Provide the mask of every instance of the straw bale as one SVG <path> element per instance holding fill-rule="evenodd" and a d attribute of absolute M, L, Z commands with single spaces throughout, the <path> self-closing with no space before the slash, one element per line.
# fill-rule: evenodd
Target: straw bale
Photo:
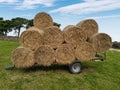
<path fill-rule="evenodd" d="M 86 42 L 79 44 L 76 49 L 75 51 L 75 55 L 78 60 L 83 61 L 87 61 L 91 59 L 93 59 L 93 57 L 94 57 L 96 53 L 94 48 L 92 44 L 87 42 Z"/>
<path fill-rule="evenodd" d="M 44 30 L 44 45 L 51 45 L 52 48 L 56 48 L 64 42 L 63 35 L 62 31 L 57 27 L 55 26 L 51 26 L 47 28 Z"/>
<path fill-rule="evenodd" d="M 33 27 L 32 27 L 28 29 L 22 33 L 19 39 L 20 42 L 22 46 L 28 48 L 32 50 L 36 50 L 39 46 L 43 44 L 43 38 L 44 32 L 43 31 L 38 29 L 39 28 Z"/>
<path fill-rule="evenodd" d="M 96 33 L 98 34 L 94 34 L 90 39 L 89 42 L 90 42 L 94 45 L 96 52 L 101 53 L 103 53 L 107 51 L 108 50 L 110 50 L 108 49 L 112 47 L 112 42 L 111 38 L 108 34 L 104 33 Z"/>
<path fill-rule="evenodd" d="M 49 66 L 55 62 L 55 53 L 53 49 L 48 45 L 43 45 L 41 46 L 36 50 L 35 55 L 35 59 L 38 65 Z"/>
<path fill-rule="evenodd" d="M 48 14 L 44 12 L 41 12 L 37 14 L 34 18 L 33 22 L 34 26 L 40 29 L 44 30 L 44 28 L 51 26 L 53 26 L 53 22 L 52 17 Z"/>
<path fill-rule="evenodd" d="M 86 34 L 88 39 L 94 34 L 98 32 L 98 25 L 96 21 L 92 19 L 86 19 L 88 20 L 83 20 L 83 21 L 78 23 L 76 26 L 80 27 Z"/>
<path fill-rule="evenodd" d="M 74 49 L 72 46 L 73 45 L 67 44 L 62 44 L 62 45 L 58 47 L 55 54 L 57 55 L 55 55 L 56 59 L 56 62 L 59 64 L 70 64 L 75 60 L 75 56 Z"/>
<path fill-rule="evenodd" d="M 81 43 L 81 42 L 85 42 L 87 40 L 87 36 L 86 35 L 82 30 L 82 29 L 76 26 L 73 25 L 69 25 L 63 29 L 64 39 L 66 43 L 75 45 Z"/>
<path fill-rule="evenodd" d="M 17 48 L 12 52 L 11 59 L 16 68 L 24 68 L 33 66 L 35 62 L 33 51 L 32 51 L 29 49 L 21 46 Z"/>

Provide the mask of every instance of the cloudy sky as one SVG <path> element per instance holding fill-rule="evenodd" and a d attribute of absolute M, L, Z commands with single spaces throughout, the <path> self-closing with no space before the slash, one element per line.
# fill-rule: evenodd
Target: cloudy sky
<path fill-rule="evenodd" d="M 61 24 L 61 29 L 68 25 L 74 25 L 81 21 L 85 19 L 91 19 L 91 18 L 96 20 L 99 26 L 99 32 L 103 32 L 107 33 L 112 37 L 113 41 L 120 41 L 120 0 L 0 0 L 0 17 L 2 17 L 5 19 L 10 19 L 16 17 L 23 17 L 28 19 L 32 19 L 37 13 L 43 11 L 49 13 L 52 17 L 54 21 Z"/>

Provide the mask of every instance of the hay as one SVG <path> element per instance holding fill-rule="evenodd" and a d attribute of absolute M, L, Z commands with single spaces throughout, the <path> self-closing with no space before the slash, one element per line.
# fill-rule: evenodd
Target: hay
<path fill-rule="evenodd" d="M 58 27 L 54 26 L 51 26 L 47 28 L 44 30 L 44 45 L 51 45 L 52 48 L 56 48 L 63 43 L 64 39 L 63 38 L 63 33 L 62 32 Z"/>
<path fill-rule="evenodd" d="M 94 45 L 96 52 L 101 53 L 99 52 L 103 53 L 107 51 L 108 50 L 110 50 L 108 49 L 112 47 L 112 41 L 110 36 L 104 33 L 96 33 L 98 34 L 94 34 L 90 39 L 89 42 L 90 42 Z"/>
<path fill-rule="evenodd" d="M 11 58 L 12 61 L 16 68 L 24 68 L 33 66 L 35 62 L 33 51 L 29 50 L 31 49 L 25 48 L 21 46 L 21 47 L 16 48 L 12 53 Z"/>
<path fill-rule="evenodd" d="M 38 29 L 39 28 L 32 27 L 22 33 L 19 39 L 20 42 L 22 46 L 28 48 L 32 50 L 37 50 L 38 47 L 43 44 L 43 38 L 44 32 L 43 31 Z"/>
<path fill-rule="evenodd" d="M 92 19 L 88 19 L 86 20 L 85 20 L 81 22 L 79 22 L 76 26 L 80 27 L 86 34 L 88 39 L 94 34 L 98 32 L 98 25 L 96 21 Z"/>
<path fill-rule="evenodd" d="M 94 57 L 96 53 L 92 44 L 87 42 L 83 43 L 82 43 L 78 45 L 75 51 L 75 55 L 78 60 L 83 61 L 87 61 L 91 59 L 93 59 L 93 57 Z"/>
<path fill-rule="evenodd" d="M 49 66 L 55 62 L 55 55 L 54 51 L 50 46 L 46 45 L 44 45 L 40 46 L 36 51 L 35 54 L 35 58 L 38 65 Z"/>
<path fill-rule="evenodd" d="M 53 26 L 53 22 L 52 17 L 48 14 L 44 12 L 41 12 L 37 14 L 34 18 L 33 22 L 34 26 L 40 29 L 41 29 L 45 30 L 43 29 L 50 26 Z"/>
<path fill-rule="evenodd" d="M 82 42 L 85 42 L 87 40 L 87 36 L 86 35 L 79 27 L 72 25 L 67 25 L 69 26 L 65 27 L 63 31 L 65 42 L 69 44 L 74 44 L 72 45 L 78 44 Z"/>
<path fill-rule="evenodd" d="M 73 45 L 67 44 L 63 44 L 57 48 L 55 58 L 56 56 L 56 62 L 59 64 L 71 64 L 75 59 L 74 50 L 72 46 Z"/>

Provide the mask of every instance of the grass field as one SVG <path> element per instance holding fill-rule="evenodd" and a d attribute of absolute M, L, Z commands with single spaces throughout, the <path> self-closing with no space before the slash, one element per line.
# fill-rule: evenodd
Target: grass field
<path fill-rule="evenodd" d="M 18 42 L 6 41 L 1 41 L 0 39 L 0 90 L 120 90 L 120 52 L 110 51 L 107 52 L 107 60 L 103 61 L 104 62 L 100 61 L 96 62 L 94 61 L 84 62 L 82 63 L 83 67 L 83 69 L 81 73 L 79 74 L 70 74 L 68 71 L 68 67 L 66 66 L 62 66 L 58 65 L 58 66 L 47 67 L 45 68 L 41 67 L 26 69 L 15 69 L 11 71 L 11 70 L 9 71 L 5 70 L 6 67 L 12 65 L 10 58 L 11 52 L 13 50 L 18 46 L 19 46 L 19 44 Z"/>

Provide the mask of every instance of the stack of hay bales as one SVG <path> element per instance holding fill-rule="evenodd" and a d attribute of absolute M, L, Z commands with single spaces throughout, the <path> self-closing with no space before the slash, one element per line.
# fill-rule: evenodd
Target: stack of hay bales
<path fill-rule="evenodd" d="M 95 56 L 95 52 L 94 48 L 92 44 L 87 42 L 86 39 L 87 41 L 87 36 L 86 32 L 83 32 L 85 31 L 81 28 L 77 26 L 73 25 L 69 25 L 63 29 L 64 41 L 65 39 L 66 44 L 71 44 L 71 48 L 74 48 L 74 53 L 75 59 L 77 59 L 81 61 L 86 61 L 91 59 Z"/>
<path fill-rule="evenodd" d="M 12 61 L 16 68 L 24 68 L 34 66 L 35 64 L 39 65 L 48 66 L 52 65 L 53 63 L 64 64 L 70 64 L 76 59 L 80 60 L 81 61 L 87 61 L 93 58 L 97 52 L 105 52 L 112 46 L 112 42 L 110 36 L 104 33 L 98 33 L 98 25 L 95 20 L 91 19 L 85 20 L 81 22 L 80 22 L 76 25 L 70 25 L 66 26 L 63 30 L 59 30 L 61 29 L 53 25 L 53 22 L 52 17 L 48 14 L 44 12 L 39 12 L 35 17 L 33 23 L 34 25 L 35 26 L 31 27 L 22 33 L 19 39 L 21 46 L 20 46 L 13 51 L 12 56 Z"/>
<path fill-rule="evenodd" d="M 108 34 L 104 33 L 98 33 L 94 34 L 91 38 L 90 36 L 89 42 L 93 44 L 94 47 L 96 52 L 99 53 L 103 53 L 107 51 L 108 49 L 112 47 L 112 42 L 111 38 Z"/>
<path fill-rule="evenodd" d="M 15 66 L 15 67 L 20 68 L 24 68 L 33 66 L 37 63 L 38 65 L 49 66 L 54 62 L 55 62 L 55 55 L 54 51 L 52 47 L 56 45 L 57 44 L 61 44 L 63 40 L 62 41 L 63 37 L 62 32 L 59 28 L 53 26 L 53 21 L 50 15 L 44 12 L 42 12 L 38 13 L 34 18 L 34 20 L 33 22 L 34 26 L 29 28 L 22 33 L 19 39 L 21 45 L 13 51 L 12 56 L 12 61 Z"/>
<path fill-rule="evenodd" d="M 110 36 L 108 34 L 104 33 L 99 33 L 98 30 L 98 25 L 96 21 L 92 19 L 86 19 L 88 20 L 84 20 L 80 22 L 77 24 L 75 25 L 81 28 L 87 35 L 87 41 L 92 44 L 94 48 L 96 53 L 103 53 L 107 51 L 108 49 L 112 47 L 112 40 Z"/>

